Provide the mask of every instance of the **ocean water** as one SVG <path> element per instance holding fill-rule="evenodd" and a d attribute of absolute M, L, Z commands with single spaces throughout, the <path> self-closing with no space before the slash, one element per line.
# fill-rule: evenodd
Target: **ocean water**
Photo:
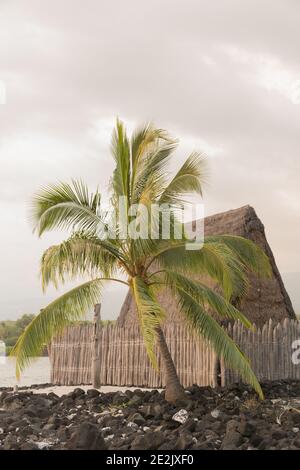
<path fill-rule="evenodd" d="M 30 366 L 24 370 L 24 371 L 19 382 L 17 382 L 15 374 L 15 359 L 8 357 L 0 357 L 0 387 L 10 387 L 16 384 L 20 386 L 27 386 L 35 384 L 46 383 L 50 383 L 50 363 L 48 357 L 41 357 L 34 359 Z"/>

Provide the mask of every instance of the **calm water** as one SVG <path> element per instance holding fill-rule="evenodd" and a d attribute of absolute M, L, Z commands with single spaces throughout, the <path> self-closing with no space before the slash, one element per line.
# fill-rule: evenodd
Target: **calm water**
<path fill-rule="evenodd" d="M 29 367 L 25 369 L 18 384 L 20 386 L 28 386 L 33 384 L 46 383 L 50 383 L 50 365 L 48 357 L 40 357 L 33 361 Z M 17 383 L 15 376 L 15 360 L 12 358 L 1 358 L 0 367 L 0 387 L 4 387 L 13 386 Z M 2 363 L 2 359 L 4 359 L 4 363 Z"/>

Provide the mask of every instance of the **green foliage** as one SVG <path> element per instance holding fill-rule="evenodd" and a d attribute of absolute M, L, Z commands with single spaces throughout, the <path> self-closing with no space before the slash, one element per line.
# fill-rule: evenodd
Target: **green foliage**
<path fill-rule="evenodd" d="M 9 354 L 13 347 L 16 343 L 19 337 L 30 323 L 34 318 L 34 314 L 25 314 L 15 321 L 11 320 L 1 321 L 0 324 L 0 342 L 2 339 L 6 345 L 6 352 Z"/>
<path fill-rule="evenodd" d="M 157 300 L 151 287 L 140 277 L 136 276 L 132 280 L 131 286 L 137 309 L 139 321 L 147 352 L 152 365 L 157 369 L 157 363 L 154 348 L 156 341 L 156 329 L 162 322 L 165 317 L 165 313 L 162 307 Z"/>
<path fill-rule="evenodd" d="M 71 184 L 61 183 L 44 188 L 34 197 L 32 214 L 35 229 L 39 235 L 54 229 L 70 230 L 70 238 L 46 251 L 41 260 L 41 278 L 44 289 L 51 283 L 56 287 L 67 280 L 82 276 L 90 280 L 60 297 L 40 312 L 26 328 L 13 350 L 17 358 L 17 374 L 27 365 L 31 356 L 40 352 L 41 348 L 73 321 L 77 321 L 100 299 L 102 283 L 112 281 L 128 285 L 135 301 L 138 319 L 150 360 L 156 366 L 155 348 L 158 327 L 162 324 L 167 314 L 159 303 L 157 293 L 162 289 L 169 289 L 178 302 L 188 324 L 211 343 L 220 357 L 254 387 L 261 397 L 261 389 L 247 359 L 212 316 L 211 310 L 222 318 L 238 319 L 251 328 L 250 322 L 230 303 L 235 299 L 242 297 L 247 290 L 249 269 L 261 276 L 271 276 L 270 263 L 265 253 L 251 241 L 229 235 L 207 237 L 201 250 L 188 252 L 185 247 L 186 238 L 178 241 L 171 232 L 171 239 L 167 240 L 162 237 L 162 218 L 157 221 L 158 238 L 138 239 L 118 237 L 122 227 L 117 224 L 115 228 L 115 238 L 102 239 L 109 222 L 109 214 L 102 209 L 100 192 L 90 193 L 84 182 L 72 181 Z M 149 211 L 151 204 L 169 204 L 176 213 L 191 193 L 201 196 L 206 178 L 206 164 L 202 154 L 192 153 L 173 177 L 170 173 L 168 165 L 178 144 L 163 129 L 156 129 L 149 124 L 135 131 L 130 139 L 127 135 L 124 124 L 118 120 L 112 138 L 111 148 L 115 166 L 110 184 L 111 196 L 111 210 L 116 215 L 119 211 L 119 196 L 124 199 L 128 207 L 135 203 L 143 204 Z M 171 222 L 172 228 L 176 222 L 184 233 L 184 226 L 173 216 Z M 137 222 L 135 217 L 127 213 L 125 223 Z M 219 288 L 220 295 L 209 288 L 212 280 Z M 209 280 L 208 284 L 194 280 L 196 276 Z"/>
<path fill-rule="evenodd" d="M 4 341 L 6 348 L 6 355 L 10 354 L 17 342 L 19 338 L 26 328 L 34 319 L 36 315 L 30 314 L 25 314 L 15 321 L 11 320 L 1 321 L 0 324 L 0 341 Z M 113 320 L 101 320 L 99 324 L 103 327 L 117 323 Z M 69 324 L 77 325 L 80 324 L 90 324 L 90 321 L 74 321 Z M 42 344 L 40 354 L 47 355 L 46 344 Z"/>

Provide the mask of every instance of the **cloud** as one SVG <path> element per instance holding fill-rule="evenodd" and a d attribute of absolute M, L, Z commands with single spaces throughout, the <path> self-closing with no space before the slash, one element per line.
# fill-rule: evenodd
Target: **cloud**
<path fill-rule="evenodd" d="M 22 299 L 40 298 L 41 294 L 37 275 L 40 255 L 47 246 L 60 240 L 62 234 L 51 234 L 41 241 L 32 236 L 27 214 L 31 196 L 42 184 L 81 176 L 93 189 L 98 183 L 102 191 L 106 191 L 113 164 L 109 151 L 110 134 L 116 115 L 125 120 L 130 131 L 136 124 L 151 120 L 181 140 L 173 164 L 174 170 L 188 153 L 196 149 L 207 152 L 211 178 L 205 194 L 206 213 L 210 213 L 252 203 L 263 220 L 280 268 L 284 271 L 298 270 L 299 251 L 297 247 L 300 231 L 297 215 L 299 211 L 299 138 L 300 126 L 298 45 L 300 40 L 299 20 L 300 3 L 294 0 L 247 0 L 240 2 L 233 0 L 214 1 L 190 0 L 184 2 L 131 0 L 127 2 L 112 0 L 48 0 L 2 1 L 0 8 L 0 79 L 6 87 L 6 104 L 0 106 L 0 166 L 1 248 L 1 285 L 5 287 L 2 301 L 7 305 L 12 298 L 22 312 Z"/>
<path fill-rule="evenodd" d="M 265 56 L 245 51 L 236 46 L 227 45 L 222 47 L 225 53 L 235 62 L 243 66 L 251 76 L 252 80 L 265 89 L 270 91 L 274 91 L 279 93 L 294 104 L 300 104 L 300 68 L 296 66 L 290 68 L 283 63 L 278 58 L 271 56 Z M 243 69 L 240 73 L 243 74 Z"/>

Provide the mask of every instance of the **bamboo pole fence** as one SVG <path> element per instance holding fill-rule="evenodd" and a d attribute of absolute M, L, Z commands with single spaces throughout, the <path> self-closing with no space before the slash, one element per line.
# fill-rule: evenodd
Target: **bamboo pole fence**
<path fill-rule="evenodd" d="M 158 352 L 159 372 L 155 371 L 150 364 L 138 325 L 127 327 L 121 327 L 111 324 L 104 327 L 92 323 L 83 325 L 67 327 L 62 336 L 56 338 L 50 345 L 49 352 L 51 367 L 51 382 L 55 384 L 68 385 L 87 384 L 142 387 L 159 388 L 164 386 L 164 379 L 161 370 L 161 359 Z M 247 329 L 239 322 L 227 326 L 227 331 L 249 359 L 252 367 L 259 380 L 300 379 L 300 365 L 292 361 L 294 340 L 300 340 L 300 321 L 285 319 L 280 323 L 269 321 L 260 328 Z M 241 379 L 235 372 L 227 368 L 223 361 L 218 358 L 210 345 L 194 333 L 185 324 L 175 323 L 164 326 L 165 337 L 182 383 L 185 387 L 194 384 L 213 387 L 237 382 Z"/>

